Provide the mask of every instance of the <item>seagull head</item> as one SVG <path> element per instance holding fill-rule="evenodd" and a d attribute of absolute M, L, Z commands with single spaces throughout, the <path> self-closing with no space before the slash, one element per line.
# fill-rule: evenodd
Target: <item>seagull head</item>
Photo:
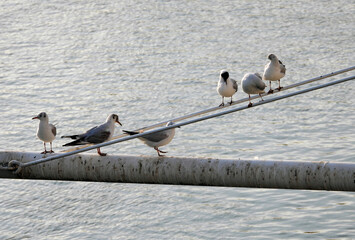
<path fill-rule="evenodd" d="M 168 126 L 174 125 L 174 122 L 170 121 L 165 125 Z"/>
<path fill-rule="evenodd" d="M 166 124 L 166 126 L 170 126 L 176 124 L 174 122 L 170 121 Z M 181 128 L 179 127 L 181 126 L 177 127 L 177 128 Z"/>
<path fill-rule="evenodd" d="M 48 116 L 45 112 L 41 112 L 41 113 L 31 119 L 39 119 L 40 121 L 44 120 L 48 121 Z"/>
<path fill-rule="evenodd" d="M 229 79 L 229 74 L 227 70 L 221 70 L 220 74 L 221 78 L 225 81 L 227 81 L 228 77 Z"/>
<path fill-rule="evenodd" d="M 269 54 L 268 57 L 268 59 L 272 61 L 272 60 L 277 59 L 276 55 L 272 54 Z"/>
<path fill-rule="evenodd" d="M 255 72 L 257 73 L 254 73 L 254 75 L 261 79 L 262 79 L 262 77 L 259 73 Z"/>
<path fill-rule="evenodd" d="M 110 114 L 112 115 L 109 115 L 106 121 L 108 122 L 111 121 L 115 122 L 122 126 L 122 124 L 120 123 L 118 115 L 114 114 Z"/>

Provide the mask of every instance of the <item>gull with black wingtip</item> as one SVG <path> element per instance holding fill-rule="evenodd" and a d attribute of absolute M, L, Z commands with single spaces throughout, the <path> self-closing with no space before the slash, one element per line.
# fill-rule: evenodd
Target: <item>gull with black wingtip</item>
<path fill-rule="evenodd" d="M 54 153 L 52 149 L 52 141 L 55 139 L 56 135 L 56 127 L 52 124 L 49 123 L 49 119 L 47 114 L 45 112 L 41 112 L 41 113 L 31 119 L 39 119 L 40 121 L 37 131 L 37 136 L 42 142 L 43 140 L 44 147 L 44 151 L 40 154 L 53 153 Z M 46 143 L 49 142 L 50 144 L 50 151 L 47 151 L 46 148 Z"/>
<path fill-rule="evenodd" d="M 220 78 L 217 87 L 217 91 L 222 97 L 222 103 L 218 106 L 224 106 L 224 97 L 231 97 L 230 105 L 231 104 L 233 103 L 232 98 L 233 95 L 237 92 L 238 88 L 237 82 L 233 79 L 229 77 L 229 74 L 227 70 L 221 70 L 220 74 Z"/>
<path fill-rule="evenodd" d="M 286 72 L 286 68 L 284 64 L 273 54 L 269 54 L 267 58 L 271 61 L 265 66 L 262 80 L 268 80 L 270 83 L 270 89 L 268 93 L 273 93 L 273 91 L 271 87 L 271 81 L 278 81 L 279 83 L 279 87 L 276 89 L 280 91 L 282 87 L 280 85 L 280 79 L 284 77 Z"/>
<path fill-rule="evenodd" d="M 250 97 L 250 94 L 259 94 L 260 97 L 263 102 L 263 99 L 261 95 L 261 94 L 265 92 L 264 89 L 266 88 L 266 84 L 262 81 L 261 75 L 258 73 L 246 73 L 241 81 L 241 84 L 243 91 L 249 95 L 249 102 L 248 107 L 251 107 L 252 105 Z"/>
<path fill-rule="evenodd" d="M 171 128 L 166 130 L 154 133 L 149 134 L 145 136 L 139 137 L 137 137 L 147 145 L 154 148 L 157 152 L 159 157 L 160 156 L 165 156 L 160 154 L 161 153 L 168 153 L 159 149 L 159 147 L 166 145 L 170 143 L 174 137 L 175 133 L 175 128 Z M 141 133 L 143 131 L 138 132 L 132 131 L 128 131 L 124 130 L 122 131 L 130 135 L 133 135 Z M 175 124 L 173 122 L 169 121 L 166 125 L 166 126 L 170 126 Z"/>
<path fill-rule="evenodd" d="M 93 144 L 97 144 L 108 141 L 111 139 L 114 133 L 115 127 L 115 123 L 122 125 L 119 120 L 119 119 L 118 115 L 114 114 L 110 114 L 112 115 L 109 115 L 104 123 L 98 126 L 96 126 L 92 128 L 86 132 L 82 134 L 74 135 L 62 136 L 62 138 L 66 138 L 77 139 L 62 146 L 73 146 L 78 145 Z M 100 148 L 97 148 L 97 153 L 101 156 L 106 156 L 107 154 L 101 152 Z"/>

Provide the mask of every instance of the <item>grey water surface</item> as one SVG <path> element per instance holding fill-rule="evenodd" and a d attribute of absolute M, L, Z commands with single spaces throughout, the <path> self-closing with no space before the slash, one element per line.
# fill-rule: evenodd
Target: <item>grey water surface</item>
<path fill-rule="evenodd" d="M 57 153 L 67 148 L 61 147 L 66 141 L 58 136 L 80 133 L 103 122 L 110 113 L 118 114 L 123 127 L 116 127 L 116 135 L 123 129 L 131 130 L 218 105 L 221 99 L 216 90 L 220 69 L 227 69 L 238 84 L 246 72 L 262 72 L 269 53 L 275 53 L 287 68 L 286 76 L 280 81 L 284 86 L 355 65 L 355 5 L 354 1 L 187 1 L 111 1 L 13 0 L 0 2 L 0 150 L 28 151 L 43 152 L 43 145 L 36 137 L 38 122 L 30 119 L 43 111 L 47 112 L 51 123 L 56 123 L 58 135 L 52 146 Z M 355 193 L 289 190 L 130 184 L 79 182 L 12 180 L 0 179 L 0 239 L 304 239 L 355 239 Z M 160 149 L 167 151 L 169 156 L 241 159 L 355 162 L 355 115 L 354 80 L 339 85 L 176 129 L 174 141 Z M 155 151 L 136 139 L 101 149 L 109 154 L 138 155 L 156 155 Z M 310 86 L 353 75 L 355 71 L 310 84 Z M 248 97 L 240 88 L 234 99 Z"/>

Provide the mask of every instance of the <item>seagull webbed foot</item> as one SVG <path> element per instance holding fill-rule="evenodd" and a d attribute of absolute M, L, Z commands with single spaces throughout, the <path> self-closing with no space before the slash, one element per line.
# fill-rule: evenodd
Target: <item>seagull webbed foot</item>
<path fill-rule="evenodd" d="M 108 154 L 106 153 L 102 153 L 100 150 L 100 148 L 97 148 L 97 153 L 101 156 L 105 156 Z"/>
<path fill-rule="evenodd" d="M 253 104 L 250 102 L 248 105 L 248 107 L 252 107 Z"/>
<path fill-rule="evenodd" d="M 164 157 L 165 155 L 160 154 L 160 152 L 163 153 L 167 153 L 162 151 L 158 150 L 160 151 L 157 151 L 159 157 Z"/>
<path fill-rule="evenodd" d="M 281 86 L 275 89 L 279 90 L 277 91 L 282 91 L 280 90 L 284 87 Z"/>
<path fill-rule="evenodd" d="M 160 150 L 156 147 L 153 148 L 157 151 L 159 157 L 164 156 L 166 156 L 159 153 L 163 153 L 167 153 L 167 152 Z"/>
<path fill-rule="evenodd" d="M 51 151 L 44 150 L 46 151 L 41 152 L 41 154 L 54 153 L 54 151 L 50 150 Z"/>

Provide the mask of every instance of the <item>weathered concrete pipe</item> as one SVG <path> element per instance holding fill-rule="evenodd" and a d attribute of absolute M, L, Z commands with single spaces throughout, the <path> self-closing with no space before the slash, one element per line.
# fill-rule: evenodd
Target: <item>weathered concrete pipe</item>
<path fill-rule="evenodd" d="M 114 182 L 163 184 L 216 186 L 233 187 L 277 188 L 284 189 L 298 189 L 344 191 L 355 191 L 355 163 L 347 163 L 312 162 L 296 161 L 276 161 L 209 159 L 189 158 L 159 157 L 137 156 L 118 156 L 112 155 L 101 157 L 95 154 L 79 154 L 61 159 L 55 160 L 24 168 L 16 175 L 6 170 L 0 170 L 0 177 L 5 178 L 35 179 Z M 0 164 L 4 166 L 10 161 L 15 159 L 23 163 L 42 158 L 42 154 L 23 152 L 0 152 Z"/>

